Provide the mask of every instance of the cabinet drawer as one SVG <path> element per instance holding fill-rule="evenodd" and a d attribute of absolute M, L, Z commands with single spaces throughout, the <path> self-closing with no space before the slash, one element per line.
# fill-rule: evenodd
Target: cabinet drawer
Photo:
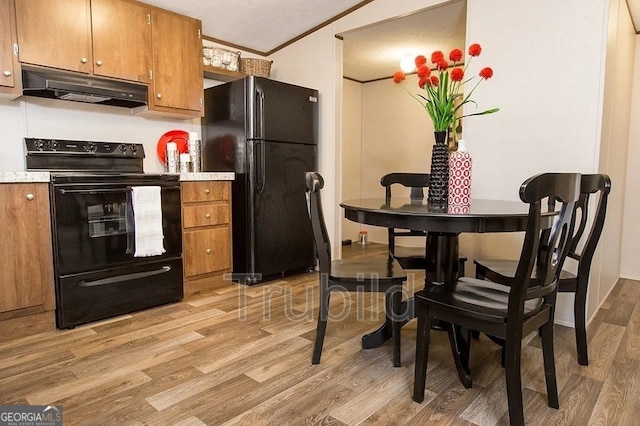
<path fill-rule="evenodd" d="M 182 182 L 182 203 L 194 202 L 217 201 L 229 200 L 230 190 L 230 183 L 225 181 L 196 181 L 192 182 Z"/>
<path fill-rule="evenodd" d="M 183 208 L 183 225 L 185 229 L 189 228 L 214 225 L 228 224 L 230 216 L 229 207 L 229 203 L 206 203 L 208 204 L 192 205 L 185 205 Z"/>
<path fill-rule="evenodd" d="M 213 228 L 185 231 L 183 238 L 183 260 L 185 277 L 214 272 L 231 268 L 231 252 L 230 231 L 229 227 L 222 227 L 220 228 Z"/>

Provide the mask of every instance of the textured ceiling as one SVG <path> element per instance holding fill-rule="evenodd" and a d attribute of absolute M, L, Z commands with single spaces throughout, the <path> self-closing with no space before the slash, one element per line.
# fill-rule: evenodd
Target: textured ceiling
<path fill-rule="evenodd" d="M 193 17 L 201 20 L 204 35 L 255 51 L 265 53 L 269 52 L 361 3 L 368 3 L 361 0 L 181 0 L 145 0 L 145 3 Z"/>
<path fill-rule="evenodd" d="M 354 8 L 360 7 L 371 1 L 355 0 L 172 0 L 144 0 L 149 4 L 199 19 L 202 23 L 204 35 L 251 52 L 266 54 L 273 51 L 322 24 Z M 458 0 L 402 17 L 389 20 L 339 34 L 343 39 L 343 72 L 346 77 L 363 82 L 391 76 L 398 67 L 400 57 L 405 54 L 414 55 L 418 53 L 430 54 L 434 50 L 447 51 L 454 47 L 464 48 L 466 9 L 466 0 Z"/>
<path fill-rule="evenodd" d="M 363 82 L 392 76 L 399 67 L 400 58 L 405 55 L 414 57 L 420 53 L 428 57 L 434 50 L 440 50 L 446 53 L 456 47 L 464 50 L 466 22 L 466 0 L 459 0 L 445 5 L 434 7 L 403 17 L 389 20 L 339 34 L 343 39 L 343 73 L 345 77 Z"/>

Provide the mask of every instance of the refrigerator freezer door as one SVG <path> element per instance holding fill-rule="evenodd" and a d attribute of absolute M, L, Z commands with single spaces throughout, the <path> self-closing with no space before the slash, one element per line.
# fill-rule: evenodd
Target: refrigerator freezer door
<path fill-rule="evenodd" d="M 304 178 L 305 172 L 314 170 L 316 166 L 316 147 L 312 145 L 266 142 L 258 142 L 255 147 L 255 163 L 262 165 L 256 169 L 256 173 L 262 173 L 261 177 L 256 176 L 254 191 L 253 229 L 254 245 L 254 271 L 264 278 L 309 270 L 315 265 L 315 256 L 311 225 L 307 210 Z"/>
<path fill-rule="evenodd" d="M 252 118 L 248 124 L 247 139 L 255 139 L 317 145 L 318 94 L 317 90 L 302 87 L 258 77 L 248 77 L 246 81 L 247 87 L 246 93 L 249 98 L 247 104 L 248 108 L 247 115 Z"/>

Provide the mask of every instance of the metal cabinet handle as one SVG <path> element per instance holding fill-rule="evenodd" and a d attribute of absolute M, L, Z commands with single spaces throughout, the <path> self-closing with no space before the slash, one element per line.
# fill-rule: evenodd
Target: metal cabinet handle
<path fill-rule="evenodd" d="M 156 95 L 157 99 L 161 99 L 162 98 L 162 94 L 160 93 L 159 93 Z"/>
<path fill-rule="evenodd" d="M 204 194 L 210 194 L 210 189 L 208 188 L 206 188 L 204 192 L 206 193 Z"/>
<path fill-rule="evenodd" d="M 96 60 L 96 65 L 99 66 L 100 66 L 104 63 L 100 60 L 98 60 L 97 62 Z"/>
<path fill-rule="evenodd" d="M 209 254 L 213 253 L 212 252 L 212 249 L 208 248 L 207 250 L 206 248 L 206 253 Z"/>
<path fill-rule="evenodd" d="M 29 193 L 26 195 L 26 199 L 30 201 L 34 200 L 35 196 L 31 193 Z"/>
<path fill-rule="evenodd" d="M 206 213 L 205 216 L 206 219 L 210 219 L 211 218 L 211 214 L 210 213 Z"/>
<path fill-rule="evenodd" d="M 10 77 L 12 74 L 12 72 L 8 70 L 5 70 L 3 73 L 4 76 L 6 77 Z"/>
<path fill-rule="evenodd" d="M 88 58 L 85 57 L 81 58 L 81 62 L 84 64 L 86 64 L 88 60 L 86 59 Z"/>

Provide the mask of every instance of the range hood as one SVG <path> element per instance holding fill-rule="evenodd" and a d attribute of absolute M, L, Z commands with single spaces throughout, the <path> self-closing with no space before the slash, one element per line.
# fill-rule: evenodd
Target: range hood
<path fill-rule="evenodd" d="M 23 83 L 23 95 L 28 96 L 42 97 L 72 101 L 132 108 L 147 105 L 147 89 L 145 85 L 105 79 L 92 76 L 63 71 L 23 67 L 22 71 Z"/>

